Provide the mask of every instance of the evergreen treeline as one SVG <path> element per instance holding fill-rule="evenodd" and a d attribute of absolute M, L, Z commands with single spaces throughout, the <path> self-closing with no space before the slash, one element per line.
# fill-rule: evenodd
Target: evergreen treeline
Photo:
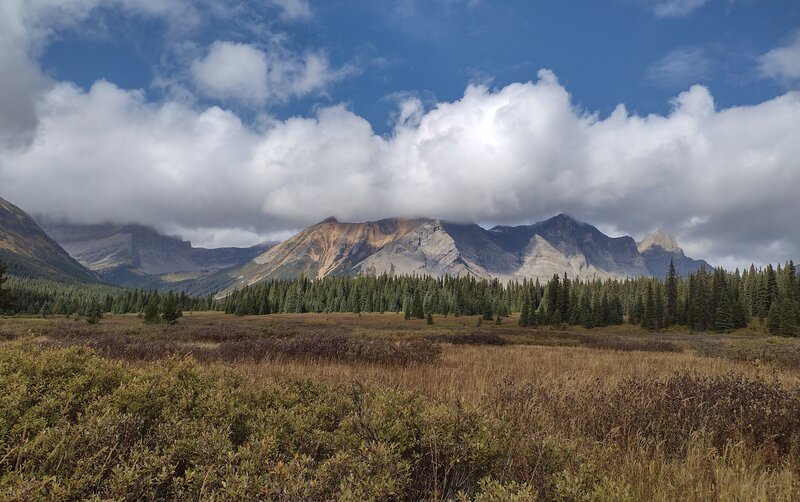
<path fill-rule="evenodd" d="M 588 328 L 631 323 L 653 331 L 678 324 L 696 331 L 729 331 L 746 326 L 752 318 L 764 319 L 771 334 L 797 337 L 800 320 L 800 284 L 794 264 L 789 262 L 782 266 L 750 267 L 747 271 L 701 270 L 684 278 L 677 275 L 672 263 L 663 280 L 652 278 L 580 281 L 556 275 L 545 283 L 527 280 L 505 284 L 497 280 L 481 280 L 471 277 L 392 276 L 330 277 L 318 280 L 303 278 L 268 282 L 236 290 L 223 300 L 216 301 L 211 297 L 193 297 L 180 293 L 121 289 L 108 286 L 64 284 L 43 279 L 9 277 L 0 295 L 8 311 L 25 314 L 98 316 L 103 313 L 141 313 L 158 311 L 165 322 L 174 322 L 172 312 L 214 310 L 241 315 L 261 315 L 273 313 L 332 312 L 404 312 L 406 318 L 426 319 L 429 315 L 480 316 L 484 321 L 520 312 L 519 323 L 524 326 L 553 325 L 581 325 Z"/>
<path fill-rule="evenodd" d="M 101 318 L 103 313 L 143 313 L 148 305 L 155 305 L 160 313 L 167 312 L 166 322 L 172 322 L 173 311 L 206 311 L 215 309 L 215 303 L 211 297 L 190 297 L 186 293 L 160 292 L 155 290 L 123 289 L 109 286 L 61 283 L 45 279 L 22 278 L 11 275 L 7 280 L 2 297 L 8 297 L 6 308 L 0 307 L 0 312 L 45 316 L 58 315 L 75 315 Z"/>
<path fill-rule="evenodd" d="M 404 312 L 406 318 L 425 319 L 429 314 L 446 315 L 480 315 L 485 321 L 519 311 L 521 325 L 582 325 L 588 328 L 620 324 L 627 321 L 653 331 L 680 324 L 696 331 L 729 331 L 746 326 L 755 317 L 766 319 L 771 333 L 786 336 L 797 336 L 800 319 L 800 285 L 794 264 L 789 261 L 785 266 L 758 268 L 751 266 L 748 271 L 701 270 L 685 278 L 678 276 L 672 263 L 663 280 L 647 278 L 581 281 L 556 275 L 546 283 L 528 280 L 504 284 L 496 280 L 480 280 L 470 277 L 391 276 L 333 277 L 317 280 L 304 278 L 268 282 L 236 290 L 219 304 L 227 314 L 260 315 L 274 313 L 331 312 Z"/>

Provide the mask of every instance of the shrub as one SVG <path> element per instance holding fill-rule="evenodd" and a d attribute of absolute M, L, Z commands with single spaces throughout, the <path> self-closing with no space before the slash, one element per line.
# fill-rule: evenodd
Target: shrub
<path fill-rule="evenodd" d="M 248 387 L 226 370 L 177 359 L 140 368 L 102 359 L 86 348 L 44 349 L 30 345 L 0 352 L 0 385 L 4 390 L 0 405 L 0 491 L 8 499 L 108 499 L 151 500 L 155 499 L 408 500 L 481 496 L 483 500 L 496 500 L 512 495 L 524 501 L 532 491 L 521 479 L 500 483 L 510 438 L 508 428 L 478 410 L 459 405 L 435 404 L 416 394 L 351 386 L 327 386 L 306 381 L 278 380 Z"/>
<path fill-rule="evenodd" d="M 800 344 L 782 340 L 778 341 L 758 339 L 760 340 L 743 340 L 731 344 L 715 343 L 705 343 L 698 347 L 698 354 L 708 357 L 717 357 L 756 364 L 766 363 L 776 365 L 777 367 L 794 370 L 800 369 Z"/>
<path fill-rule="evenodd" d="M 800 454 L 800 388 L 786 389 L 778 383 L 736 375 L 705 377 L 690 373 L 680 373 L 663 380 L 635 378 L 628 379 L 611 391 L 598 390 L 587 396 L 583 403 L 576 402 L 570 405 L 573 409 L 592 410 L 578 415 L 579 428 L 585 433 L 603 440 L 616 439 L 626 444 L 632 444 L 640 438 L 656 440 L 669 455 L 684 454 L 690 438 L 698 436 L 706 438 L 710 445 L 721 451 L 729 444 L 742 441 L 750 448 L 763 450 L 778 458 Z"/>
<path fill-rule="evenodd" d="M 225 342 L 219 345 L 219 355 L 221 359 L 228 362 L 246 360 L 258 361 L 277 358 L 361 362 L 367 363 L 401 365 L 430 363 L 440 359 L 441 348 L 427 340 L 418 339 L 395 341 L 376 339 L 367 339 L 341 335 L 304 335 L 281 338 L 265 338 Z"/>
<path fill-rule="evenodd" d="M 217 343 L 228 341 L 232 341 L 256 337 L 259 335 L 252 333 L 248 333 L 236 326 L 231 324 L 216 325 L 204 326 L 192 330 L 181 337 L 185 340 L 198 341 Z"/>
<path fill-rule="evenodd" d="M 456 345 L 507 345 L 509 342 L 498 334 L 484 332 L 482 333 L 456 334 L 450 335 L 440 335 L 428 338 L 439 342 L 450 343 Z"/>
<path fill-rule="evenodd" d="M 683 352 L 681 347 L 669 341 L 648 339 L 641 340 L 628 338 L 601 336 L 583 336 L 579 338 L 581 346 L 598 349 L 624 351 L 667 352 Z"/>
<path fill-rule="evenodd" d="M 320 360 L 392 365 L 429 364 L 441 358 L 441 347 L 428 340 L 420 339 L 400 340 L 368 339 L 349 335 L 329 334 L 288 336 L 284 337 L 264 336 L 255 338 L 234 329 L 207 331 L 201 328 L 186 336 L 178 336 L 168 339 L 162 336 L 153 338 L 138 334 L 116 333 L 102 333 L 76 328 L 62 331 L 56 340 L 45 343 L 45 345 L 66 346 L 79 344 L 89 346 L 103 356 L 131 361 L 163 359 L 174 356 L 191 356 L 200 361 L 221 360 L 227 362 L 249 361 L 254 362 L 277 359 Z M 191 341 L 213 341 L 219 340 L 218 345 L 214 347 L 185 343 Z"/>

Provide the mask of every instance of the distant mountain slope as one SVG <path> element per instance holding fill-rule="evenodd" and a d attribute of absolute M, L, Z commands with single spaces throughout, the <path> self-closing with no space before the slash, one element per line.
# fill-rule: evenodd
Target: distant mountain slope
<path fill-rule="evenodd" d="M 104 281 L 125 287 L 162 288 L 206 277 L 228 268 L 241 266 L 268 249 L 270 245 L 262 245 L 249 248 L 229 248 L 209 249 L 192 247 L 190 242 L 161 234 L 150 228 L 134 224 L 122 225 L 111 224 L 79 225 L 42 221 L 42 227 L 54 239 L 75 259 L 98 274 Z"/>
<path fill-rule="evenodd" d="M 41 277 L 61 281 L 90 283 L 99 282 L 98 276 L 75 260 L 55 241 L 48 236 L 25 211 L 0 197 L 0 260 L 6 262 L 12 274 L 31 277 Z"/>
<path fill-rule="evenodd" d="M 554 274 L 562 274 L 566 272 L 570 277 L 600 278 L 627 277 L 649 275 L 644 259 L 639 253 L 634 239 L 627 236 L 613 238 L 605 235 L 592 225 L 578 221 L 567 215 L 561 214 L 536 224 L 512 227 L 498 226 L 492 229 L 507 248 L 517 251 L 522 250 L 524 265 L 513 275 L 525 277 L 549 278 Z"/>
<path fill-rule="evenodd" d="M 286 241 L 275 246 L 256 258 L 235 273 L 237 277 L 245 277 L 247 282 L 251 283 L 266 279 L 294 278 L 302 274 L 311 277 L 322 277 L 330 275 L 357 273 L 359 264 L 380 249 L 424 224 L 430 220 L 412 220 L 390 219 L 364 223 L 341 223 L 333 218 L 329 218 L 302 231 Z"/>
<path fill-rule="evenodd" d="M 639 251 L 644 257 L 651 276 L 664 277 L 667 271 L 671 259 L 678 274 L 684 276 L 696 271 L 703 267 L 710 270 L 714 267 L 704 260 L 695 260 L 686 256 L 683 250 L 678 246 L 674 237 L 661 230 L 657 230 L 645 238 L 638 246 Z"/>
<path fill-rule="evenodd" d="M 463 275 L 504 280 L 530 278 L 548 279 L 556 274 L 585 279 L 603 279 L 654 275 L 663 276 L 660 266 L 665 256 L 657 244 L 647 244 L 643 254 L 632 237 L 609 237 L 591 225 L 562 214 L 539 223 L 514 227 L 498 226 L 488 230 L 474 224 L 452 224 L 433 219 L 402 219 L 394 218 L 362 223 L 342 223 L 332 217 L 309 227 L 233 272 L 233 288 L 272 279 L 293 278 L 302 274 L 313 278 L 334 275 L 380 274 L 384 272 L 398 274 Z M 681 273 L 685 274 L 707 263 L 687 258 L 680 249 L 670 247 L 667 253 L 675 259 Z"/>

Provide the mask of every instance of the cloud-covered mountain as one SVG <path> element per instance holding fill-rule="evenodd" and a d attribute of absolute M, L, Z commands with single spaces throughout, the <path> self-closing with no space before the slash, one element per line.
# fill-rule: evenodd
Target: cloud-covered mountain
<path fill-rule="evenodd" d="M 708 269 L 712 268 L 710 264 L 704 260 L 695 260 L 686 256 L 683 250 L 677 244 L 675 238 L 662 230 L 657 230 L 649 235 L 638 244 L 638 251 L 644 256 L 647 267 L 654 275 L 658 275 L 657 272 L 667 270 L 670 260 L 672 260 L 678 274 L 685 276 L 701 267 Z"/>
<path fill-rule="evenodd" d="M 194 248 L 191 243 L 176 237 L 162 235 L 150 228 L 134 224 L 122 225 L 109 224 L 83 225 L 49 222 L 45 220 L 41 224 L 45 231 L 79 262 L 98 274 L 105 282 L 126 287 L 167 287 L 178 282 L 201 279 L 224 269 L 243 265 L 269 248 L 269 243 L 248 248 L 220 248 L 216 249 Z"/>
<path fill-rule="evenodd" d="M 9 273 L 29 277 L 39 277 L 61 281 L 90 283 L 99 281 L 96 275 L 76 261 L 38 226 L 31 216 L 18 207 L 0 197 L 0 259 L 8 265 Z"/>
<path fill-rule="evenodd" d="M 379 274 L 384 272 L 397 274 L 462 275 L 505 280 L 531 278 L 547 280 L 554 274 L 566 274 L 573 278 L 598 279 L 665 275 L 670 256 L 675 259 L 678 270 L 684 275 L 709 264 L 687 258 L 671 236 L 659 232 L 638 245 L 632 237 L 609 237 L 591 225 L 561 214 L 542 222 L 514 227 L 502 226 L 485 229 L 476 224 L 454 224 L 435 219 L 387 219 L 362 223 L 345 223 L 329 218 L 304 230 L 286 241 L 272 248 L 232 273 L 236 281 L 232 288 L 272 279 L 294 278 L 302 274 L 312 278 L 336 275 Z"/>
<path fill-rule="evenodd" d="M 3 0 L 0 5 L 0 184 L 4 194 L 31 211 L 82 223 L 135 222 L 204 240 L 212 234 L 226 245 L 253 243 L 303 227 L 331 213 L 356 222 L 394 215 L 434 214 L 450 221 L 514 222 L 546 217 L 554 207 L 605 226 L 615 225 L 639 236 L 654 226 L 667 226 L 696 251 L 731 266 L 780 261 L 800 253 L 800 233 L 793 231 L 799 210 L 800 158 L 800 32 L 783 2 L 712 2 L 708 0 L 639 0 L 594 7 L 582 30 L 571 31 L 575 18 L 568 2 L 515 2 L 515 7 L 491 9 L 488 2 L 471 0 L 374 2 L 341 16 L 341 7 L 306 0 L 220 1 Z M 663 43 L 640 47 L 628 3 L 634 3 L 660 17 L 703 16 L 704 31 L 688 43 L 671 22 L 635 21 Z M 533 17 L 588 44 L 613 32 L 622 51 L 561 51 L 552 43 L 552 30 L 528 29 Z M 745 22 L 760 34 L 743 40 L 735 26 Z M 111 61 L 126 61 L 124 73 L 105 66 Z M 393 37 L 400 34 L 416 41 L 408 45 Z M 57 57 L 63 53 L 84 54 L 88 57 Z M 558 68 L 568 84 L 547 68 Z M 377 29 L 352 30 L 352 23 Z M 728 72 L 753 78 L 728 79 Z M 308 37 L 310 30 L 327 36 Z"/>

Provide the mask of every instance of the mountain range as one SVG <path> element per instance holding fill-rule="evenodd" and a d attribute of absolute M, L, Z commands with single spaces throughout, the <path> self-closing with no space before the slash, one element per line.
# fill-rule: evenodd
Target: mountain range
<path fill-rule="evenodd" d="M 629 236 L 609 237 L 590 224 L 578 221 L 567 215 L 561 214 L 544 221 L 530 225 L 512 226 L 496 226 L 488 230 L 476 224 L 455 224 L 433 219 L 403 219 L 393 218 L 361 223 L 346 223 L 330 218 L 309 227 L 284 242 L 273 247 L 239 269 L 230 271 L 233 282 L 227 290 L 268 280 L 293 278 L 302 274 L 311 278 L 333 275 L 379 274 L 384 272 L 397 274 L 464 275 L 505 280 L 530 278 L 549 279 L 555 274 L 567 274 L 572 278 L 599 279 L 650 276 L 664 277 L 671 258 L 679 274 L 686 275 L 703 267 L 711 267 L 706 261 L 688 258 L 671 236 L 661 231 L 655 232 L 639 243 Z"/>
<path fill-rule="evenodd" d="M 126 287 L 176 289 L 199 293 L 222 292 L 268 280 L 294 278 L 302 275 L 311 278 L 341 275 L 382 274 L 454 275 L 505 280 L 537 279 L 546 280 L 557 274 L 583 279 L 600 279 L 651 276 L 663 277 L 671 259 L 680 275 L 686 275 L 703 267 L 712 268 L 706 261 L 688 258 L 673 237 L 662 231 L 656 231 L 638 243 L 630 236 L 609 237 L 593 226 L 562 214 L 532 225 L 483 227 L 476 224 L 451 223 L 429 218 L 391 218 L 360 223 L 348 223 L 329 218 L 305 229 L 280 244 L 265 244 L 248 248 L 199 249 L 177 237 L 165 236 L 145 226 L 110 224 L 79 225 L 40 218 L 41 225 L 19 208 L 0 198 L 0 258 L 9 264 L 10 272 L 21 275 L 85 282 L 103 282 Z"/>
<path fill-rule="evenodd" d="M 78 225 L 66 223 L 60 223 L 39 219 L 45 232 L 55 240 L 77 261 L 98 275 L 103 282 L 126 287 L 149 288 L 164 288 L 202 279 L 228 268 L 241 266 L 268 249 L 273 244 L 264 244 L 246 248 L 233 247 L 210 249 L 192 247 L 191 243 L 176 237 L 163 235 L 148 227 L 132 224 L 121 225 L 111 224 Z"/>

